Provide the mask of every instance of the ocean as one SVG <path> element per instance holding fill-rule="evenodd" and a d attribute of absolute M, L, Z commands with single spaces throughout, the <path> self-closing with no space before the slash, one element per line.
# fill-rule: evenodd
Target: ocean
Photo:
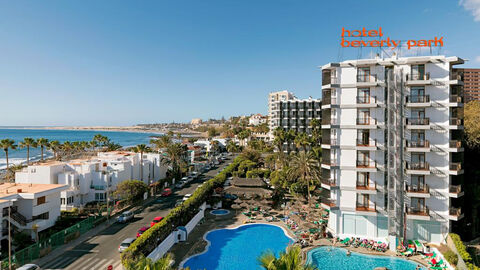
<path fill-rule="evenodd" d="M 57 140 L 60 142 L 69 141 L 91 141 L 94 135 L 101 134 L 108 137 L 112 141 L 125 147 L 132 146 L 139 144 L 148 144 L 151 137 L 160 135 L 156 133 L 126 132 L 108 131 L 80 130 L 59 130 L 37 129 L 12 129 L 0 128 L 0 139 L 10 139 L 14 140 L 16 145 L 26 137 L 30 137 L 35 139 L 40 138 L 45 138 L 50 141 Z M 16 150 L 9 150 L 9 164 L 19 164 L 26 161 L 27 148 L 19 149 L 18 146 Z M 30 148 L 30 160 L 39 160 L 41 156 L 41 148 Z M 6 166 L 6 159 L 4 150 L 0 148 L 0 169 L 4 169 Z M 52 152 L 46 151 L 43 153 L 48 157 L 52 156 Z"/>

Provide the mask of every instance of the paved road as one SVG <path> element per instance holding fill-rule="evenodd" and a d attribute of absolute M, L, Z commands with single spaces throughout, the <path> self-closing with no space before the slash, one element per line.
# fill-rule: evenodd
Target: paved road
<path fill-rule="evenodd" d="M 143 213 L 136 214 L 134 221 L 126 224 L 120 224 L 116 223 L 106 229 L 95 236 L 81 243 L 72 249 L 65 252 L 61 255 L 49 262 L 39 266 L 43 269 L 62 269 L 81 270 L 85 269 L 92 270 L 106 270 L 109 265 L 113 265 L 115 270 L 119 270 L 123 269 L 120 261 L 120 255 L 117 249 L 121 242 L 126 238 L 135 237 L 137 230 L 144 226 L 149 226 L 151 221 L 157 216 L 166 216 L 170 210 L 174 207 L 176 201 L 182 198 L 184 194 L 192 193 L 200 183 L 213 177 L 231 161 L 231 157 L 217 168 L 206 173 L 202 176 L 186 185 L 183 189 L 174 191 L 173 195 L 144 209 Z"/>

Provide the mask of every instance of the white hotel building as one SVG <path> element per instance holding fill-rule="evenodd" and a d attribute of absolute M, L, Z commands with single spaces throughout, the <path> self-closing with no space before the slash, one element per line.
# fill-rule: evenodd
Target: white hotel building
<path fill-rule="evenodd" d="M 446 236 L 463 216 L 460 206 L 462 202 L 463 149 L 460 140 L 463 128 L 463 105 L 461 97 L 463 83 L 453 69 L 454 65 L 463 64 L 463 60 L 457 57 L 428 56 L 424 57 L 362 59 L 322 65 L 322 176 L 323 198 L 322 206 L 330 210 L 328 229 L 332 234 L 342 237 L 352 236 L 393 242 L 399 239 L 416 239 L 427 242 L 438 243 L 444 242 Z"/>

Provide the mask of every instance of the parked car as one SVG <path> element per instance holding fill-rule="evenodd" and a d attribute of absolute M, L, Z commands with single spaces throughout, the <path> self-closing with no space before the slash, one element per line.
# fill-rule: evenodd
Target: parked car
<path fill-rule="evenodd" d="M 177 188 L 183 188 L 185 186 L 185 182 L 182 182 L 182 181 L 178 183 L 174 186 Z"/>
<path fill-rule="evenodd" d="M 117 222 L 121 223 L 125 223 L 133 219 L 134 217 L 134 213 L 131 211 L 126 211 L 121 214 L 121 215 L 117 217 Z"/>
<path fill-rule="evenodd" d="M 41 269 L 38 265 L 34 264 L 26 264 L 21 267 L 15 269 L 19 270 L 41 270 Z"/>
<path fill-rule="evenodd" d="M 170 188 L 166 188 L 161 192 L 161 196 L 164 197 L 170 196 L 172 194 L 172 190 Z"/>
<path fill-rule="evenodd" d="M 122 252 L 130 246 L 135 240 L 135 238 L 125 238 L 127 239 L 123 240 L 121 244 L 119 245 L 118 250 L 120 252 Z"/>
<path fill-rule="evenodd" d="M 188 176 L 187 178 L 189 182 L 195 179 L 194 178 L 193 176 L 192 176 Z"/>
<path fill-rule="evenodd" d="M 164 217 L 158 216 L 154 218 L 150 225 L 150 227 L 152 227 L 156 224 L 160 222 L 163 218 Z"/>
<path fill-rule="evenodd" d="M 190 181 L 189 180 L 188 177 L 183 177 L 181 180 L 181 181 L 186 182 Z"/>
<path fill-rule="evenodd" d="M 141 228 L 137 231 L 137 233 L 136 237 L 138 238 L 139 237 L 146 231 L 150 228 L 145 226 Z"/>
<path fill-rule="evenodd" d="M 191 197 L 193 195 L 191 194 L 186 194 L 183 198 L 182 200 L 185 201 Z"/>
<path fill-rule="evenodd" d="M 182 204 L 183 202 L 184 201 L 180 199 L 176 201 L 175 206 L 176 207 Z"/>

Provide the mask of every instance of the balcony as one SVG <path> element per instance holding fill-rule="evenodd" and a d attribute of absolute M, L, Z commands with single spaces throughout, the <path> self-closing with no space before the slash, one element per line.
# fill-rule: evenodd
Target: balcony
<path fill-rule="evenodd" d="M 377 100 L 376 96 L 357 96 L 356 101 L 357 104 L 375 104 L 376 106 Z"/>
<path fill-rule="evenodd" d="M 325 159 L 327 160 L 322 160 L 321 167 L 327 169 L 331 169 L 331 167 L 335 167 L 339 165 L 338 164 L 336 160 L 331 160 Z"/>
<path fill-rule="evenodd" d="M 322 79 L 322 89 L 326 89 L 334 87 L 339 84 L 339 79 L 337 77 L 331 76 L 323 76 Z"/>
<path fill-rule="evenodd" d="M 450 185 L 449 188 L 449 196 L 453 198 L 458 198 L 464 195 L 464 193 L 461 185 Z"/>
<path fill-rule="evenodd" d="M 324 125 L 337 125 L 338 123 L 338 119 L 334 118 L 330 118 L 332 119 L 322 119 L 322 120 L 321 124 Z"/>
<path fill-rule="evenodd" d="M 430 77 L 430 73 L 428 71 L 427 73 L 411 74 L 407 74 L 406 77 L 406 83 L 408 86 L 419 85 L 427 85 L 431 83 Z"/>
<path fill-rule="evenodd" d="M 429 122 L 429 118 L 407 118 L 407 125 L 410 126 L 425 126 L 430 124 Z"/>
<path fill-rule="evenodd" d="M 416 163 L 411 162 L 407 162 L 406 165 L 406 170 L 407 174 L 412 174 L 429 175 L 430 173 L 429 163 L 425 162 L 414 162 Z"/>
<path fill-rule="evenodd" d="M 322 178 L 320 182 L 321 183 L 321 187 L 325 189 L 330 190 L 334 188 L 338 188 L 338 185 L 335 179 L 327 178 Z"/>
<path fill-rule="evenodd" d="M 450 163 L 449 166 L 449 171 L 451 175 L 458 175 L 463 174 L 464 170 L 463 171 L 462 166 L 460 162 L 455 162 L 457 163 Z"/>
<path fill-rule="evenodd" d="M 333 147 L 339 147 L 339 144 L 338 139 L 334 138 L 335 139 L 322 140 L 321 146 L 323 147 L 321 148 L 331 149 Z"/>
<path fill-rule="evenodd" d="M 335 200 L 326 198 L 322 198 L 321 201 L 321 205 L 323 208 L 331 210 L 338 209 L 337 201 Z"/>
<path fill-rule="evenodd" d="M 430 198 L 430 191 L 429 186 L 425 184 L 423 185 L 409 185 L 407 184 L 405 188 L 406 188 L 406 195 L 410 197 Z"/>
<path fill-rule="evenodd" d="M 367 214 L 365 215 L 372 214 L 376 214 L 377 210 L 376 207 L 376 203 L 371 204 L 367 205 L 363 204 L 359 204 L 357 203 L 356 205 L 356 209 L 354 209 L 358 212 L 362 212 L 362 214 Z"/>
<path fill-rule="evenodd" d="M 459 95 L 450 95 L 449 101 L 451 102 L 449 103 L 463 103 L 463 100 L 461 96 Z"/>
<path fill-rule="evenodd" d="M 377 141 L 374 139 L 357 139 L 357 143 L 356 144 L 357 146 L 370 147 L 376 147 L 377 145 Z"/>
<path fill-rule="evenodd" d="M 464 215 L 461 210 L 461 208 L 450 207 L 449 212 L 449 218 L 450 220 L 457 221 L 463 218 L 464 216 Z"/>
<path fill-rule="evenodd" d="M 91 184 L 90 189 L 99 190 L 106 190 L 106 186 L 102 185 L 92 185 Z"/>
<path fill-rule="evenodd" d="M 455 118 L 450 118 L 449 122 L 450 126 L 459 126 L 463 125 L 463 119 Z"/>
<path fill-rule="evenodd" d="M 356 183 L 356 191 L 357 193 L 368 194 L 375 194 L 377 191 L 377 185 L 375 181 L 370 181 L 370 179 L 368 183 Z"/>
<path fill-rule="evenodd" d="M 407 151 L 410 152 L 429 152 L 430 150 L 430 144 L 428 140 L 413 141 L 409 140 L 408 142 L 407 140 Z"/>
<path fill-rule="evenodd" d="M 357 118 L 356 120 L 356 124 L 359 125 L 375 125 L 377 124 L 377 120 L 375 118 L 369 117 L 360 117 L 362 118 Z"/>
<path fill-rule="evenodd" d="M 425 206 L 426 207 L 407 207 L 406 210 L 407 214 L 407 218 L 421 220 L 430 220 L 430 215 L 429 208 Z"/>
<path fill-rule="evenodd" d="M 375 74 L 358 74 L 357 77 L 357 82 L 361 83 L 372 82 L 377 82 L 377 75 Z"/>
<path fill-rule="evenodd" d="M 452 72 L 450 76 L 450 84 L 454 84 L 459 85 L 463 84 L 464 77 L 462 73 L 460 72 Z"/>
<path fill-rule="evenodd" d="M 427 107 L 431 105 L 430 100 L 430 96 L 428 95 L 410 95 L 406 97 L 406 103 L 407 107 Z"/>
<path fill-rule="evenodd" d="M 356 165 L 356 171 L 363 172 L 376 172 L 377 170 L 377 162 L 372 160 L 369 161 L 357 160 Z"/>

